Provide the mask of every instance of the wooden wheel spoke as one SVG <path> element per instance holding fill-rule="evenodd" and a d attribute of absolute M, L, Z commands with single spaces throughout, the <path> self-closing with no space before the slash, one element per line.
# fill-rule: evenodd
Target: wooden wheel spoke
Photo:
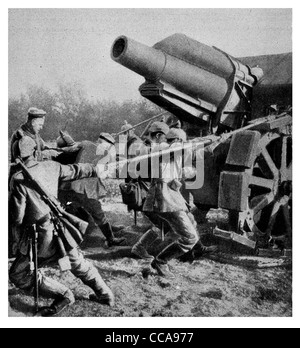
<path fill-rule="evenodd" d="M 251 200 L 250 205 L 250 209 L 254 210 L 253 211 L 253 215 L 257 214 L 260 211 L 266 207 L 271 203 L 272 203 L 274 199 L 274 195 L 271 191 L 271 193 L 265 195 L 261 195 L 256 197 Z"/>
<path fill-rule="evenodd" d="M 287 167 L 287 137 L 285 137 L 287 136 L 283 137 L 282 141 L 282 145 L 281 162 L 281 171 L 285 171 Z"/>
<path fill-rule="evenodd" d="M 274 180 L 270 179 L 260 178 L 261 177 L 252 176 L 250 180 L 250 184 L 253 185 L 269 189 L 273 189 L 274 185 Z"/>
<path fill-rule="evenodd" d="M 266 232 L 269 234 L 271 234 L 271 230 L 272 231 L 275 224 L 278 213 L 281 207 L 281 206 L 280 202 L 275 202 L 275 203 L 272 210 L 269 222 L 268 228 Z"/>
<path fill-rule="evenodd" d="M 292 163 L 287 164 L 287 160 L 288 142 L 288 137 L 284 136 L 282 140 L 282 144 L 281 163 L 280 173 L 281 175 L 281 181 L 292 181 Z"/>
<path fill-rule="evenodd" d="M 269 234 L 271 234 L 272 231 L 276 222 L 276 219 L 278 214 L 280 210 L 285 214 L 288 212 L 288 205 L 289 197 L 287 196 L 285 196 L 283 197 L 277 201 L 276 201 L 274 205 L 271 213 L 268 227 L 267 232 Z M 288 214 L 285 218 L 286 221 L 286 217 L 289 225 L 289 219 Z M 286 224 L 287 226 L 287 221 Z"/>
<path fill-rule="evenodd" d="M 272 174 L 273 178 L 276 179 L 278 178 L 279 174 L 279 172 L 274 162 L 266 148 L 263 148 L 261 154 L 267 166 Z"/>
<path fill-rule="evenodd" d="M 281 172 L 282 180 L 285 181 L 292 181 L 292 164 L 290 164 L 283 172 L 282 174 Z"/>

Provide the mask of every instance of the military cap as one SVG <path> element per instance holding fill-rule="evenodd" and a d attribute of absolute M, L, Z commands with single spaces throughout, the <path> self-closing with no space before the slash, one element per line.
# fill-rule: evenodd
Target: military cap
<path fill-rule="evenodd" d="M 108 133 L 100 133 L 99 138 L 106 141 L 107 142 L 113 145 L 115 145 L 115 139 Z"/>
<path fill-rule="evenodd" d="M 166 135 L 167 135 L 169 131 L 169 127 L 166 123 L 162 122 L 155 121 L 157 122 L 153 122 L 149 129 L 149 133 L 156 133 L 160 132 Z"/>
<path fill-rule="evenodd" d="M 60 131 L 60 135 L 57 139 L 56 142 L 58 147 L 60 148 L 72 146 L 76 143 L 70 135 L 66 132 Z"/>
<path fill-rule="evenodd" d="M 20 155 L 21 158 L 26 158 L 33 155 L 34 152 L 36 147 L 36 143 L 31 137 L 27 136 L 23 136 L 19 141 L 19 145 Z"/>
<path fill-rule="evenodd" d="M 36 108 L 37 107 L 32 107 L 30 108 L 29 108 L 28 112 L 28 116 L 32 117 L 33 118 L 41 118 L 45 116 L 46 114 L 46 112 L 44 110 Z"/>
<path fill-rule="evenodd" d="M 133 129 L 132 125 L 131 125 L 128 123 L 124 124 L 121 128 L 121 131 L 125 131 L 124 132 L 130 129 Z"/>
<path fill-rule="evenodd" d="M 187 140 L 187 137 L 185 131 L 181 129 L 175 128 L 171 128 L 168 134 L 166 135 L 166 139 L 169 140 L 176 139 L 180 139 L 184 142 L 188 141 Z"/>

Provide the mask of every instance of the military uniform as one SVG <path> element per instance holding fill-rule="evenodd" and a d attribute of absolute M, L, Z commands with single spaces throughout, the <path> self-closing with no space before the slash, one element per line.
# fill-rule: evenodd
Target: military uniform
<path fill-rule="evenodd" d="M 19 129 L 14 132 L 11 138 L 11 162 L 14 163 L 15 159 L 19 157 L 21 152 L 24 145 L 23 137 L 29 137 L 34 140 L 36 145 L 35 148 L 35 158 L 39 161 L 47 160 L 55 158 L 59 153 L 55 150 L 49 148 L 45 143 L 39 134 L 34 134 L 28 122 L 22 125 L 21 125 Z M 34 108 L 30 108 L 28 111 L 28 116 L 32 119 L 37 118 L 41 118 L 45 117 L 46 113 L 45 111 Z"/>
<path fill-rule="evenodd" d="M 22 172 L 18 172 L 13 175 L 10 183 L 11 187 L 9 202 L 9 211 L 10 223 L 20 231 L 16 236 L 15 244 L 17 245 L 17 256 L 9 272 L 9 277 L 13 284 L 22 289 L 27 290 L 31 290 L 34 284 L 34 278 L 30 268 L 28 235 L 27 228 L 35 223 L 38 236 L 38 263 L 41 265 L 59 258 L 58 252 L 58 248 L 54 234 L 55 229 L 51 219 L 51 211 L 49 207 L 35 190 L 32 184 L 24 176 Z M 33 177 L 38 179 L 39 182 L 49 194 L 57 198 L 58 183 L 64 181 L 78 179 L 88 177 L 92 177 L 96 175 L 94 167 L 89 164 L 67 165 L 62 165 L 53 161 L 38 162 L 32 158 L 26 164 L 28 170 Z M 69 245 L 66 249 L 71 265 L 71 272 L 94 290 L 96 294 L 100 298 L 113 303 L 113 296 L 110 290 L 103 280 L 95 267 L 89 262 L 84 259 L 82 254 L 77 246 L 71 249 Z M 54 280 L 39 274 L 39 288 L 46 295 L 53 297 L 59 297 L 65 300 L 70 304 L 74 302 L 74 297 L 72 293 L 68 288 Z"/>
<path fill-rule="evenodd" d="M 178 247 L 178 250 L 184 253 L 192 249 L 197 242 L 199 238 L 196 230 L 188 215 L 189 210 L 187 204 L 180 191 L 182 185 L 180 181 L 182 177 L 182 158 L 178 156 L 175 160 L 174 158 L 168 163 L 160 162 L 160 171 L 161 177 L 158 179 L 152 179 L 151 185 L 143 208 L 144 212 L 150 212 L 155 214 L 168 223 L 174 232 L 180 236 L 177 243 Z"/>
<path fill-rule="evenodd" d="M 171 157 L 171 161 L 164 162 L 160 159 L 159 168 L 159 179 L 152 179 L 150 188 L 144 205 L 143 210 L 150 220 L 156 226 L 144 234 L 139 241 L 133 248 L 132 252 L 145 260 L 144 264 L 146 271 L 149 271 L 149 263 L 162 275 L 166 275 L 167 271 L 162 271 L 164 265 L 172 258 L 176 258 L 192 250 L 199 240 L 198 234 L 196 228 L 197 224 L 194 217 L 190 212 L 186 202 L 180 191 L 182 185 L 180 181 L 183 175 L 182 156 Z M 158 228 L 163 220 L 167 228 L 167 233 L 170 229 L 179 236 L 178 240 L 165 248 L 156 258 L 148 254 L 146 250 L 158 237 Z M 167 141 L 172 141 L 179 138 L 182 141 L 186 141 L 186 134 L 180 129 L 171 129 L 166 136 Z"/>
<path fill-rule="evenodd" d="M 64 182 L 59 186 L 59 200 L 65 204 L 68 202 L 76 203 L 87 211 L 92 217 L 100 229 L 107 240 L 108 246 L 118 245 L 126 241 L 125 238 L 115 238 L 114 233 L 124 229 L 124 226 L 112 226 L 103 210 L 100 200 L 101 198 L 105 197 L 107 192 L 105 186 L 99 178 L 86 178 L 86 179 Z M 94 143 L 88 141 L 84 141 L 74 148 L 77 151 L 76 162 L 84 163 L 89 162 L 96 164 L 99 160 L 99 156 L 96 156 L 98 149 Z M 68 146 L 74 147 L 74 144 L 68 137 L 64 143 L 57 142 L 60 146 L 65 145 L 64 149 L 68 149 Z M 101 133 L 100 136 L 102 135 L 105 139 L 112 140 L 106 133 Z M 66 158 L 72 154 L 68 151 Z"/>

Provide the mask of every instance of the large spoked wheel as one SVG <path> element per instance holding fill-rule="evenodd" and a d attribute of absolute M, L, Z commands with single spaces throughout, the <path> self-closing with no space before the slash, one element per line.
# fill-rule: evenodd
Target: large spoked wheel
<path fill-rule="evenodd" d="M 284 248 L 290 248 L 292 243 L 292 141 L 291 136 L 272 133 L 266 133 L 260 140 L 256 159 L 252 168 L 247 171 L 250 177 L 249 192 L 249 196 L 246 210 L 239 214 L 239 219 L 240 229 L 252 239 L 257 240 L 257 248 L 267 248 L 274 245 Z"/>

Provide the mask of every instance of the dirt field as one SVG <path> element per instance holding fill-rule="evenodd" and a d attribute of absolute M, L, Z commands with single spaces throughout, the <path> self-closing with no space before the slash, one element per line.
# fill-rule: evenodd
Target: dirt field
<path fill-rule="evenodd" d="M 213 317 L 292 317 L 292 274 L 291 265 L 283 267 L 279 262 L 273 264 L 282 267 L 273 267 L 261 268 L 253 266 L 253 262 L 244 265 L 228 264 L 215 260 L 204 258 L 194 261 L 192 264 L 175 260 L 170 263 L 171 269 L 176 275 L 176 280 L 168 280 L 155 276 L 144 279 L 140 272 L 140 261 L 132 256 L 130 252 L 130 247 L 117 247 L 108 249 L 105 244 L 103 236 L 98 229 L 94 229 L 84 243 L 83 248 L 86 258 L 92 261 L 115 294 L 116 298 L 116 305 L 112 308 L 89 301 L 88 296 L 93 292 L 68 272 L 62 275 L 58 268 L 47 268 L 42 271 L 47 275 L 58 279 L 72 289 L 76 297 L 76 303 L 62 312 L 59 316 L 66 317 Z M 140 215 L 138 219 L 138 226 L 134 226 L 133 215 L 128 213 L 113 185 L 110 192 L 111 198 L 104 203 L 104 207 L 111 221 L 121 223 L 128 226 L 123 234 L 127 237 L 128 243 L 132 245 L 143 232 L 147 230 L 148 222 Z M 9 316 L 33 316 L 33 298 L 9 284 Z M 199 224 L 199 232 L 201 236 L 209 227 L 204 224 Z M 52 301 L 41 298 L 41 305 L 48 304 Z M 203 222 L 200 216 L 196 216 L 198 222 Z"/>

